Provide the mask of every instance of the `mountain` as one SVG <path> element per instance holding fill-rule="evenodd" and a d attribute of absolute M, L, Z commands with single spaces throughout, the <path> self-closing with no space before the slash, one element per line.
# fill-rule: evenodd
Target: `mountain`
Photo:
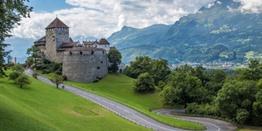
<path fill-rule="evenodd" d="M 249 57 L 262 56 L 262 13 L 244 13 L 239 10 L 241 4 L 232 0 L 218 0 L 213 3 L 212 6 L 206 7 L 202 7 L 197 13 L 182 17 L 180 20 L 171 25 L 155 25 L 141 29 L 138 29 L 124 26 L 120 31 L 114 33 L 108 38 L 112 45 L 116 46 L 121 52 L 124 58 L 123 61 L 126 63 L 140 55 L 148 55 L 155 58 L 162 58 L 166 59 L 173 64 L 183 62 L 196 62 L 200 63 L 213 62 L 225 62 L 229 61 L 239 63 L 245 62 Z"/>

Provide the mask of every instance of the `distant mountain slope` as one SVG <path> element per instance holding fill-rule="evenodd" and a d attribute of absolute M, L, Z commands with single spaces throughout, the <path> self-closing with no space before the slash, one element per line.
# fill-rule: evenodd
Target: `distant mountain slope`
<path fill-rule="evenodd" d="M 203 7 L 196 13 L 183 17 L 173 25 L 154 25 L 143 29 L 139 29 L 128 27 L 123 27 L 120 31 L 113 34 L 109 37 L 109 41 L 114 45 L 120 49 L 124 57 L 124 62 L 127 62 L 131 60 L 136 56 L 141 55 L 148 55 L 157 58 L 163 58 L 169 60 L 170 63 L 178 63 L 184 61 L 205 63 L 204 62 L 230 61 L 235 62 L 244 62 L 252 53 L 251 57 L 261 56 L 262 52 L 262 13 L 243 13 L 239 11 L 240 3 L 229 0 L 217 0 L 212 7 Z"/>

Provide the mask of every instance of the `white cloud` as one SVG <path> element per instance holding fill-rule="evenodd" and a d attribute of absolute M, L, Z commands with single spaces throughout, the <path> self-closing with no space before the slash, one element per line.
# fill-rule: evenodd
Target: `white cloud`
<path fill-rule="evenodd" d="M 241 4 L 242 4 L 241 11 L 244 12 L 259 13 L 261 13 L 262 11 L 262 0 L 240 0 Z"/>
<path fill-rule="evenodd" d="M 87 36 L 85 37 L 92 36 L 99 38 L 100 37 L 108 37 L 112 33 L 118 30 L 125 25 L 140 28 L 148 26 L 154 24 L 169 24 L 173 23 L 183 16 L 190 13 L 194 13 L 200 8 L 205 5 L 206 6 L 211 2 L 216 0 L 65 0 L 65 2 L 73 6 L 73 8 L 59 10 L 52 12 L 39 13 L 33 12 L 31 14 L 31 18 L 26 18 L 21 21 L 21 25 L 14 29 L 13 34 L 18 37 L 25 38 L 39 38 L 45 34 L 44 28 L 54 19 L 56 15 L 67 24 L 70 28 L 70 33 L 72 37 Z M 262 8 L 255 2 L 261 3 L 261 0 L 241 0 L 243 6 L 243 10 L 260 11 L 256 8 Z"/>

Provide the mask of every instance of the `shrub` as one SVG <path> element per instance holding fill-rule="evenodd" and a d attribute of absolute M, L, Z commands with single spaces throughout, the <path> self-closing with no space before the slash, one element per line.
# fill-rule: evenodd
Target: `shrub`
<path fill-rule="evenodd" d="M 247 120 L 249 117 L 249 112 L 247 110 L 243 109 L 238 109 L 237 112 L 236 117 L 236 121 L 240 124 L 244 124 Z"/>
<path fill-rule="evenodd" d="M 220 116 L 219 111 L 215 105 L 205 104 L 198 105 L 197 103 L 190 103 L 192 104 L 188 104 L 186 108 L 186 113 L 193 114 L 208 115 L 219 116 L 219 114 Z"/>
<path fill-rule="evenodd" d="M 9 74 L 9 79 L 11 80 L 15 80 L 23 73 L 16 71 L 14 71 Z"/>
<path fill-rule="evenodd" d="M 15 65 L 11 68 L 13 71 L 21 72 L 24 72 L 24 69 L 22 65 L 17 64 Z"/>
<path fill-rule="evenodd" d="M 143 93 L 153 92 L 155 90 L 154 81 L 152 77 L 151 77 L 149 73 L 144 73 L 140 75 L 139 75 L 137 80 L 136 80 L 134 89 L 136 92 Z"/>
<path fill-rule="evenodd" d="M 21 88 L 25 86 L 26 85 L 30 84 L 31 83 L 28 77 L 29 76 L 27 76 L 23 74 L 21 74 L 15 81 L 15 83 L 19 85 L 20 87 Z"/>

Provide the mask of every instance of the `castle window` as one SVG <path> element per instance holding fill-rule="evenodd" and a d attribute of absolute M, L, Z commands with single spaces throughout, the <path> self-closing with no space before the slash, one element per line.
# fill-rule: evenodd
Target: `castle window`
<path fill-rule="evenodd" d="M 102 64 L 103 62 L 104 61 L 99 62 Z"/>
<path fill-rule="evenodd" d="M 72 52 L 70 50 L 69 54 L 72 55 Z"/>
<path fill-rule="evenodd" d="M 93 49 L 91 52 L 91 55 L 95 54 L 94 53 Z"/>
<path fill-rule="evenodd" d="M 98 65 L 97 69 L 99 70 L 100 68 Z"/>
<path fill-rule="evenodd" d="M 83 53 L 84 52 L 80 51 L 80 55 L 83 55 Z"/>

